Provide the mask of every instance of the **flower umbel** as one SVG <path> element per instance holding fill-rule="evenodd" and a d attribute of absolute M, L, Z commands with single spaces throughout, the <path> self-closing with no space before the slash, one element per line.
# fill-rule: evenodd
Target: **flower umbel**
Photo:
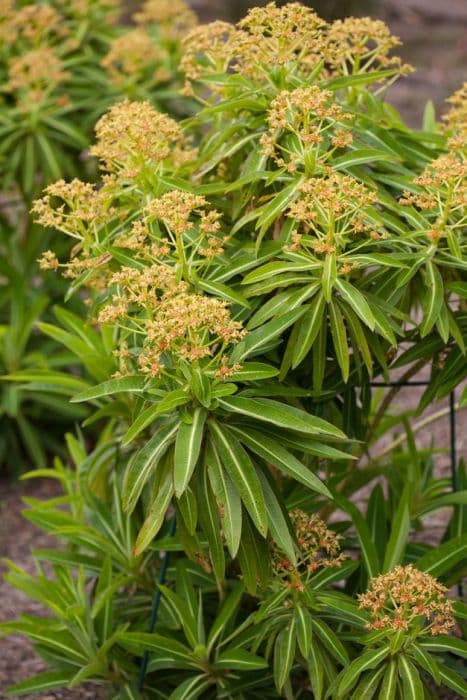
<path fill-rule="evenodd" d="M 138 174 L 143 168 L 152 164 L 160 164 L 170 158 L 175 163 L 180 163 L 193 155 L 193 151 L 186 148 L 186 140 L 181 126 L 168 116 L 155 110 L 148 101 L 134 102 L 126 99 L 111 108 L 98 122 L 96 126 L 97 144 L 91 148 L 91 153 L 100 159 L 103 169 L 113 172 L 117 171 L 123 176 L 132 177 Z"/>
<path fill-rule="evenodd" d="M 293 527 L 295 531 L 298 548 L 297 557 L 298 561 L 296 566 L 277 548 L 273 553 L 273 567 L 278 577 L 283 578 L 284 584 L 302 590 L 305 583 L 319 568 L 339 567 L 347 556 L 340 552 L 340 544 L 341 536 L 329 529 L 324 521 L 315 514 L 309 515 L 300 509 L 295 509 L 289 515 Z"/>
<path fill-rule="evenodd" d="M 455 626 L 452 602 L 445 597 L 447 589 L 429 574 L 418 570 L 411 564 L 404 566 L 398 565 L 391 571 L 373 579 L 370 588 L 366 593 L 359 596 L 359 608 L 370 611 L 371 621 L 367 625 L 367 629 L 393 631 L 402 630 L 419 634 L 446 634 Z"/>

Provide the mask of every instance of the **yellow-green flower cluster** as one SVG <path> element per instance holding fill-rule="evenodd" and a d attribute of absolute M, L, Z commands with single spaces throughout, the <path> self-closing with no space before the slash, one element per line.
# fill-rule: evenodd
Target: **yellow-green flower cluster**
<path fill-rule="evenodd" d="M 146 168 L 162 163 L 168 159 L 179 164 L 194 157 L 195 151 L 189 147 L 181 126 L 171 118 L 155 109 L 148 101 L 137 102 L 126 99 L 112 107 L 98 122 L 96 126 L 97 143 L 91 148 L 91 153 L 99 159 L 102 168 L 110 172 L 115 172 L 124 177 L 133 177 Z"/>
<path fill-rule="evenodd" d="M 414 631 L 418 634 L 447 634 L 455 625 L 452 602 L 446 598 L 447 589 L 429 574 L 418 570 L 412 564 L 405 566 L 398 565 L 391 571 L 374 578 L 367 592 L 359 596 L 360 608 L 369 612 L 372 620 L 367 624 L 367 629 L 393 631 L 403 630 L 407 632 Z"/>
<path fill-rule="evenodd" d="M 192 363 L 216 354 L 244 337 L 245 333 L 240 323 L 231 319 L 227 303 L 219 299 L 190 291 L 186 283 L 177 281 L 177 276 L 174 269 L 164 265 L 153 265 L 140 270 L 126 266 L 109 278 L 109 285 L 116 291 L 110 302 L 101 309 L 97 319 L 99 323 L 117 324 L 141 337 L 143 345 L 133 355 L 139 371 L 157 378 L 163 370 L 166 359 L 174 355 L 179 359 Z M 120 372 L 132 373 L 135 369 L 131 353 L 127 352 L 127 341 L 116 353 L 122 361 Z"/>
<path fill-rule="evenodd" d="M 340 544 L 341 536 L 330 530 L 322 519 L 315 514 L 309 515 L 300 509 L 294 509 L 289 515 L 298 546 L 297 553 L 297 565 L 293 564 L 279 549 L 273 551 L 273 567 L 276 575 L 283 580 L 284 585 L 302 591 L 306 582 L 316 571 L 322 568 L 339 567 L 347 556 L 340 551 Z"/>
<path fill-rule="evenodd" d="M 326 177 L 318 177 L 305 180 L 297 188 L 301 195 L 288 209 L 288 216 L 297 222 L 300 239 L 295 236 L 293 244 L 308 247 L 319 253 L 331 253 L 343 248 L 349 238 L 364 234 L 369 235 L 373 234 L 373 225 L 366 215 L 365 209 L 377 201 L 377 194 L 352 177 L 330 170 Z"/>
<path fill-rule="evenodd" d="M 272 2 L 265 7 L 254 8 L 235 26 L 221 21 L 195 28 L 184 40 L 184 58 L 182 64 L 187 78 L 191 83 L 210 73 L 219 73 L 231 69 L 248 78 L 262 82 L 267 81 L 267 73 L 283 66 L 287 66 L 302 78 L 309 77 L 320 65 L 327 78 L 348 75 L 373 72 L 383 68 L 391 72 L 386 77 L 390 79 L 410 70 L 399 58 L 390 56 L 391 50 L 400 43 L 390 32 L 384 23 L 366 18 L 353 18 L 328 24 L 312 10 L 299 3 L 289 3 L 281 7 Z"/>

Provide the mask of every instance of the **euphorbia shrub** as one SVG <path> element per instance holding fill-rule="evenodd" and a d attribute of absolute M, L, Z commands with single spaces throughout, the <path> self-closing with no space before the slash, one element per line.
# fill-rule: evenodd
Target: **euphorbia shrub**
<path fill-rule="evenodd" d="M 87 153 L 96 119 L 116 100 L 130 95 L 133 99 L 150 98 L 156 104 L 179 116 L 189 112 L 189 101 L 177 93 L 182 80 L 178 67 L 181 37 L 197 23 L 194 13 L 182 0 L 145 2 L 132 19 L 133 26 L 123 26 L 119 17 L 122 9 L 116 0 L 50 0 L 38 3 L 9 0 L 1 3 L 0 16 L 0 250 L 3 259 L 0 284 L 0 321 L 2 325 L 0 344 L 0 374 L 8 374 L 40 364 L 44 368 L 65 366 L 67 360 L 56 344 L 37 337 L 32 328 L 39 316 L 47 318 L 52 304 L 63 298 L 64 287 L 50 277 L 38 279 L 37 259 L 49 245 L 50 233 L 33 222 L 29 212 L 32 202 L 46 184 L 62 177 L 95 177 L 94 162 Z M 3 384 L 0 398 L 0 468 L 6 467 L 9 473 L 20 473 L 31 465 L 44 466 L 50 454 L 59 449 L 64 429 L 85 415 L 82 408 L 70 407 L 59 397 Z M 45 425 L 52 413 L 56 427 L 44 441 L 43 436 Z M 66 255 L 70 246 L 64 241 L 56 250 Z"/>
<path fill-rule="evenodd" d="M 407 377 L 426 364 L 432 364 L 431 395 L 440 395 L 466 371 L 461 362 L 466 333 L 464 267 L 465 173 L 461 93 L 444 129 L 427 118 L 423 131 L 410 130 L 380 94 L 405 68 L 389 51 L 398 43 L 381 23 L 359 18 L 327 25 L 311 11 L 295 4 L 253 10 L 237 27 L 220 23 L 194 29 L 184 42 L 185 90 L 201 103 L 196 114 L 180 125 L 145 101 L 119 101 L 97 122 L 94 152 L 103 174 L 96 186 L 76 180 L 51 184 L 33 207 L 39 222 L 72 237 L 74 245 L 69 261 L 47 252 L 41 267 L 61 270 L 69 282 L 69 295 L 82 294 L 82 316 L 59 309 L 61 327 L 41 323 L 42 332 L 61 341 L 75 356 L 80 373 L 47 372 L 27 377 L 94 406 L 93 420 L 103 427 L 99 442 L 89 455 L 82 439 L 67 438 L 75 470 L 56 462 L 53 474 L 64 484 L 69 513 L 53 502 L 31 505 L 26 516 L 71 544 L 64 552 L 37 554 L 56 565 L 54 584 L 13 568 L 9 580 L 49 606 L 56 617 L 7 625 L 32 637 L 57 671 L 16 687 L 14 693 L 91 679 L 118 689 L 119 697 L 311 697 L 318 698 L 431 697 L 430 682 L 465 692 L 454 657 L 465 649 L 453 631 L 461 606 L 448 600 L 439 576 L 450 586 L 460 579 L 464 541 L 461 510 L 466 491 L 452 495 L 445 480 L 436 480 L 430 456 L 417 450 L 405 415 L 409 452 L 391 450 L 390 462 L 368 451 L 387 426 L 392 429 L 388 398 L 379 406 L 370 381 L 408 363 Z M 439 548 L 410 541 L 410 532 L 429 511 L 454 505 L 453 515 Z M 365 509 L 350 501 L 361 486 L 368 486 Z M 174 551 L 168 571 L 159 551 Z"/>

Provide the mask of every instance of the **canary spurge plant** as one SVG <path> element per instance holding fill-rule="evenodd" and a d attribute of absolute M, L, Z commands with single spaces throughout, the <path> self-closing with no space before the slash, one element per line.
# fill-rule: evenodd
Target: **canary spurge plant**
<path fill-rule="evenodd" d="M 48 0 L 44 2 L 3 2 L 0 12 L 0 249 L 2 254 L 0 312 L 3 334 L 0 344 L 0 365 L 2 374 L 28 368 L 41 361 L 43 368 L 65 366 L 68 360 L 52 342 L 43 343 L 28 330 L 41 314 L 48 317 L 51 304 L 63 297 L 64 287 L 51 279 L 37 280 L 37 258 L 49 246 L 50 233 L 32 220 L 29 212 L 32 201 L 46 184 L 63 177 L 95 175 L 94 161 L 87 154 L 95 121 L 114 101 L 127 95 L 133 98 L 151 98 L 153 102 L 178 115 L 186 114 L 188 102 L 176 93 L 182 81 L 178 66 L 181 37 L 196 24 L 196 16 L 182 0 L 171 2 L 145 2 L 132 19 L 132 26 L 125 26 L 119 19 L 122 9 L 116 0 Z M 26 465 L 45 466 L 49 447 L 42 438 L 44 419 L 54 412 L 58 430 L 51 438 L 51 448 L 59 450 L 60 436 L 74 418 L 84 417 L 82 409 L 72 411 L 61 398 L 25 391 L 16 387 L 2 390 L 0 402 L 0 462 L 12 473 L 24 471 Z"/>
<path fill-rule="evenodd" d="M 360 18 L 326 24 L 311 11 L 295 4 L 254 9 L 236 26 L 220 23 L 195 28 L 184 40 L 185 91 L 200 104 L 195 114 L 180 124 L 147 101 L 121 100 L 98 120 L 93 150 L 102 174 L 96 185 L 76 179 L 50 184 L 32 208 L 39 223 L 72 238 L 71 257 L 52 249 L 42 256 L 41 268 L 63 273 L 79 311 L 56 308 L 57 323 L 40 323 L 41 333 L 63 344 L 74 357 L 73 372 L 41 370 L 11 374 L 8 380 L 28 382 L 29 390 L 59 392 L 94 409 L 85 424 L 99 426 L 101 435 L 91 450 L 81 435 L 67 437 L 71 461 L 31 474 L 59 479 L 64 497 L 28 504 L 25 516 L 63 542 L 62 549 L 36 552 L 38 571 L 32 575 L 12 564 L 7 579 L 49 608 L 50 617 L 24 619 L 2 626 L 6 632 L 20 631 L 32 639 L 53 670 L 13 687 L 11 695 L 92 681 L 106 685 L 114 698 L 434 698 L 441 685 L 461 695 L 467 690 L 458 658 L 466 653 L 461 637 L 465 608 L 449 591 L 462 578 L 465 549 L 465 468 L 457 465 L 458 492 L 452 493 L 448 479 L 437 479 L 432 452 L 417 450 L 409 413 L 398 414 L 394 402 L 398 387 L 383 395 L 371 385 L 375 378 L 388 379 L 402 366 L 404 380 L 427 365 L 433 376 L 420 407 L 448 392 L 465 375 L 465 159 L 462 91 L 457 96 L 443 128 L 426 113 L 423 131 L 410 130 L 382 95 L 389 84 L 408 69 L 390 54 L 397 41 L 382 23 Z M 427 515 L 447 506 L 451 515 L 439 544 L 411 533 L 424 530 Z M 381 448 L 378 438 L 402 425 L 406 435 Z M 42 563 L 55 567 L 50 585 Z"/>

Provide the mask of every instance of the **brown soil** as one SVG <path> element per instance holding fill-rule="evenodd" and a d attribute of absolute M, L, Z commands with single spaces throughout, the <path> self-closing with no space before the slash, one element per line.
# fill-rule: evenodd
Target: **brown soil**
<path fill-rule="evenodd" d="M 35 549 L 57 547 L 55 539 L 42 532 L 22 517 L 21 512 L 23 508 L 22 498 L 26 496 L 37 498 L 49 498 L 58 492 L 54 483 L 42 480 L 35 480 L 28 482 L 21 482 L 14 484 L 0 482 L 0 556 L 12 560 L 18 565 L 30 571 L 35 570 L 31 552 Z M 5 698 L 4 691 L 11 685 L 46 670 L 47 666 L 35 653 L 31 644 L 24 638 L 18 635 L 12 635 L 0 641 L 0 698 Z M 44 615 L 42 606 L 28 598 L 21 592 L 11 587 L 0 576 L 0 620 L 4 621 L 15 620 L 20 614 Z M 34 700 L 38 698 L 45 700 L 97 700 L 105 697 L 99 688 L 89 686 L 72 690 L 55 690 L 40 694 L 20 696 L 28 700 Z M 4 573 L 6 567 L 0 562 L 0 574 Z"/>

